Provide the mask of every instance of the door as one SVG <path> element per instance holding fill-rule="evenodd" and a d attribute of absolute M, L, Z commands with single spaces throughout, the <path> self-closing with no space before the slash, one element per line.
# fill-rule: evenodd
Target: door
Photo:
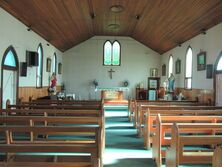
<path fill-rule="evenodd" d="M 222 106 L 222 74 L 216 74 L 216 106 Z"/>
<path fill-rule="evenodd" d="M 1 95 L 1 108 L 5 109 L 6 107 L 6 102 L 9 98 L 11 104 L 16 104 L 18 97 L 18 89 L 19 77 L 18 75 L 19 63 L 17 55 L 13 46 L 9 46 L 6 50 L 3 56 L 2 60 L 1 79 L 1 90 L 2 88 Z"/>
<path fill-rule="evenodd" d="M 3 96 L 1 97 L 3 97 L 2 102 L 2 108 L 5 109 L 6 107 L 6 102 L 9 98 L 10 102 L 10 104 L 16 104 L 16 78 L 15 71 L 9 70 L 3 70 L 3 87 L 2 91 Z"/>

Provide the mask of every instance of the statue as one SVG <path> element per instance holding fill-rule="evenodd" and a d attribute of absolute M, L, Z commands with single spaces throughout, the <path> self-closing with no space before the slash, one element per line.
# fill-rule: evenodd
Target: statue
<path fill-rule="evenodd" d="M 51 84 L 49 89 L 50 93 L 55 94 L 56 94 L 56 89 L 57 79 L 55 73 L 52 73 L 52 75 L 50 79 L 51 80 Z"/>
<path fill-rule="evenodd" d="M 174 90 L 174 86 L 175 78 L 173 74 L 171 73 L 169 78 L 168 79 L 168 90 L 169 92 L 173 92 Z"/>

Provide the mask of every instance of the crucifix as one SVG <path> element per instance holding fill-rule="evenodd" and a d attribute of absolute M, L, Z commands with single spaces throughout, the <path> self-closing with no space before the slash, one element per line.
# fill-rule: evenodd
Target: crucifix
<path fill-rule="evenodd" d="M 110 78 L 111 80 L 112 78 L 112 73 L 116 71 L 113 70 L 111 69 L 107 72 L 109 72 Z"/>

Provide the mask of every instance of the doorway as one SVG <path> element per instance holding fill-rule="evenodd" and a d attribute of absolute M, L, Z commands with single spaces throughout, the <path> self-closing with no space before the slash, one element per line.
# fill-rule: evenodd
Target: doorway
<path fill-rule="evenodd" d="M 2 90 L 1 95 L 1 108 L 5 109 L 6 107 L 6 102 L 9 98 L 10 101 L 10 104 L 16 104 L 18 99 L 18 77 L 19 79 L 18 73 L 19 65 L 17 55 L 13 47 L 14 46 L 10 46 L 5 52 L 3 56 L 2 62 L 1 77 L 1 86 Z"/>

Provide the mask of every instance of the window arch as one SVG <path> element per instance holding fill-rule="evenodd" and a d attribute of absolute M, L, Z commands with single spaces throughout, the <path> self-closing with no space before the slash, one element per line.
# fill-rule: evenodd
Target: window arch
<path fill-rule="evenodd" d="M 19 72 L 19 63 L 17 55 L 15 50 L 13 46 L 9 46 L 4 53 L 2 60 L 1 77 L 1 89 L 2 87 L 1 96 L 1 108 L 5 108 L 5 101 L 10 98 L 11 104 L 14 104 L 18 102 L 18 91 L 19 75 L 18 70 Z"/>
<path fill-rule="evenodd" d="M 112 55 L 112 45 L 110 41 L 106 41 L 104 45 L 104 60 L 103 64 L 106 65 L 111 65 L 112 63 L 111 64 L 112 58 L 111 59 Z"/>
<path fill-rule="evenodd" d="M 16 53 L 13 47 L 9 47 L 5 52 L 4 56 L 5 56 L 3 59 L 3 66 L 12 68 L 16 68 L 17 67 L 16 60 L 16 56 L 15 58 Z"/>
<path fill-rule="evenodd" d="M 41 88 L 42 86 L 43 72 L 43 49 L 41 43 L 40 43 L 37 49 L 38 55 L 38 61 L 39 63 L 37 68 L 36 77 L 36 86 L 37 88 Z"/>
<path fill-rule="evenodd" d="M 217 60 L 215 66 L 216 68 L 215 69 L 217 73 L 222 73 L 222 53 L 221 51 L 220 55 Z"/>
<path fill-rule="evenodd" d="M 55 73 L 56 75 L 57 67 L 57 57 L 55 52 L 53 56 L 52 67 L 52 73 Z"/>
<path fill-rule="evenodd" d="M 112 65 L 120 65 L 120 45 L 118 41 L 114 41 L 112 51 L 113 55 L 112 56 Z"/>
<path fill-rule="evenodd" d="M 103 65 L 119 66 L 120 65 L 121 53 L 121 47 L 119 42 L 118 41 L 114 41 L 112 44 L 109 40 L 104 43 L 103 54 Z"/>
<path fill-rule="evenodd" d="M 172 72 L 173 74 L 173 56 L 171 54 L 169 58 L 169 64 L 168 62 L 169 66 L 168 72 L 168 76 L 169 78 Z"/>
<path fill-rule="evenodd" d="M 192 59 L 193 55 L 192 48 L 189 46 L 186 53 L 185 72 L 185 88 L 188 89 L 192 89 Z"/>

